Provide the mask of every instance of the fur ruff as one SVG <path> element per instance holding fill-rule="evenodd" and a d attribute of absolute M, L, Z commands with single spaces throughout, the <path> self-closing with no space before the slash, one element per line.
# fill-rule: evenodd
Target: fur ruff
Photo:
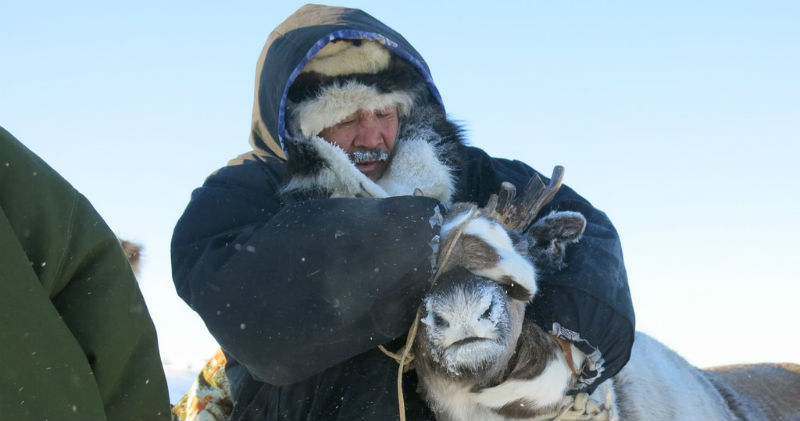
<path fill-rule="evenodd" d="M 306 138 L 316 136 L 326 128 L 336 125 L 350 115 L 361 109 L 369 111 L 379 110 L 397 105 L 399 116 L 407 115 L 414 101 L 411 95 L 406 92 L 400 91 L 385 93 L 380 93 L 375 87 L 365 85 L 356 80 L 352 80 L 341 83 L 335 83 L 322 88 L 317 97 L 298 104 L 292 109 L 292 118 L 298 122 L 301 134 Z"/>
<path fill-rule="evenodd" d="M 283 192 L 302 191 L 313 191 L 324 190 L 332 197 L 369 197 L 384 198 L 389 196 L 383 189 L 358 170 L 341 148 L 317 136 L 307 141 L 310 148 L 305 149 L 305 153 L 316 154 L 315 159 L 322 162 L 317 171 L 295 175 L 283 189 Z"/>
<path fill-rule="evenodd" d="M 449 168 L 439 160 L 440 153 L 434 145 L 422 139 L 413 139 L 401 142 L 396 145 L 396 151 L 392 159 L 391 164 L 382 178 L 377 182 L 390 196 L 413 195 L 415 189 L 419 189 L 425 196 L 435 198 L 449 206 L 455 190 L 455 182 Z"/>
<path fill-rule="evenodd" d="M 325 190 L 332 197 L 370 197 L 381 198 L 404 195 L 413 195 L 417 188 L 426 196 L 434 198 L 449 206 L 455 188 L 455 184 L 450 168 L 440 160 L 435 146 L 423 139 L 412 139 L 398 142 L 391 157 L 390 165 L 383 177 L 376 183 L 359 171 L 341 148 L 316 136 L 308 141 L 308 147 L 304 152 L 308 154 L 316 154 L 315 158 L 322 162 L 318 170 L 303 174 L 296 174 L 283 189 L 284 192 Z"/>

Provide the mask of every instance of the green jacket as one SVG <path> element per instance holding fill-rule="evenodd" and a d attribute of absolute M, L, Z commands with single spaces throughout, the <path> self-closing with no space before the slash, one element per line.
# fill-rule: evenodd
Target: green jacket
<path fill-rule="evenodd" d="M 155 330 L 133 274 L 116 237 L 86 199 L 42 160 L 0 126 L 0 315 L 0 419 L 169 419 L 169 401 L 164 373 L 161 365 Z"/>

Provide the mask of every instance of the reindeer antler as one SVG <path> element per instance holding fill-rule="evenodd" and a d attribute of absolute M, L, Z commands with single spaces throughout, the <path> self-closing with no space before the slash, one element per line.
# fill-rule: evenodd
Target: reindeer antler
<path fill-rule="evenodd" d="M 522 231 L 531 223 L 541 209 L 550 202 L 561 186 L 564 170 L 563 166 L 557 165 L 554 169 L 549 183 L 547 187 L 538 175 L 534 175 L 527 184 L 521 196 L 515 202 L 516 190 L 514 185 L 508 182 L 503 182 L 499 193 L 491 195 L 485 207 L 481 209 L 481 213 L 496 220 L 509 231 Z"/>

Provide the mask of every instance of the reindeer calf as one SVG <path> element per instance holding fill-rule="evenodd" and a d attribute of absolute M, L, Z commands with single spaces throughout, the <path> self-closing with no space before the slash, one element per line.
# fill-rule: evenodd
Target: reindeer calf
<path fill-rule="evenodd" d="M 553 412 L 561 406 L 576 378 L 569 360 L 580 366 L 584 359 L 584 355 L 572 346 L 562 348 L 571 355 L 566 355 L 554 338 L 524 317 L 526 306 L 536 292 L 535 275 L 560 269 L 563 265 L 563 253 L 568 244 L 579 240 L 586 225 L 585 217 L 575 212 L 555 212 L 539 220 L 524 234 L 509 232 L 494 219 L 481 216 L 475 218 L 474 205 L 455 205 L 443 226 L 443 250 L 449 250 L 450 256 L 440 269 L 441 275 L 423 300 L 423 309 L 415 342 L 416 368 L 424 396 L 439 421 L 476 419 L 497 420 L 512 418 L 533 418 Z M 460 227 L 459 236 L 450 234 L 456 227 Z"/>

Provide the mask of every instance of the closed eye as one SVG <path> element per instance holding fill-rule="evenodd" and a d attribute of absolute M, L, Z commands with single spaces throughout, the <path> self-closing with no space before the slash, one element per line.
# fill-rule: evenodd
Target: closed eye
<path fill-rule="evenodd" d="M 436 326 L 443 327 L 449 327 L 449 323 L 443 318 L 439 315 L 435 313 L 434 314 L 434 322 Z"/>
<path fill-rule="evenodd" d="M 392 107 L 380 110 L 376 110 L 374 113 L 375 116 L 380 119 L 384 119 L 394 117 L 396 114 L 396 109 L 393 107 Z"/>

